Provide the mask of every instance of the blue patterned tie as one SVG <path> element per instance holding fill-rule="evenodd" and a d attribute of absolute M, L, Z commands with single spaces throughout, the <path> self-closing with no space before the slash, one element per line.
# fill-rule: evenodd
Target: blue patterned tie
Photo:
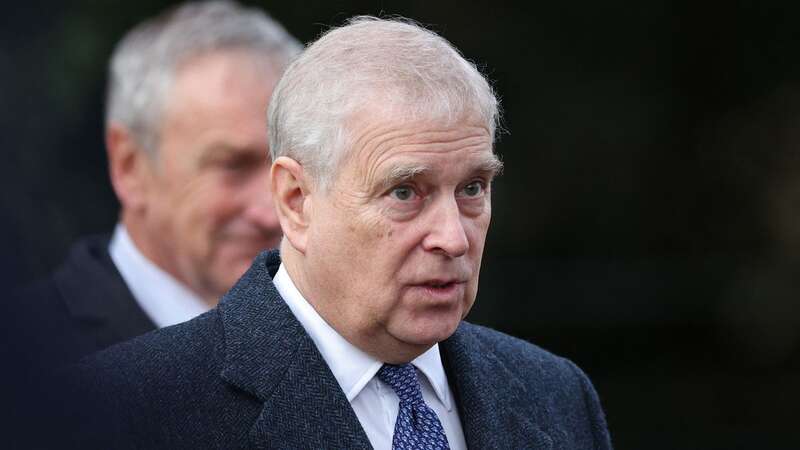
<path fill-rule="evenodd" d="M 380 380 L 389 385 L 400 399 L 399 410 L 395 426 L 392 446 L 392 450 L 405 450 L 428 449 L 432 450 L 449 449 L 449 445 L 442 426 L 436 414 L 424 401 L 415 368 L 410 364 L 396 365 L 384 364 L 377 374 Z"/>

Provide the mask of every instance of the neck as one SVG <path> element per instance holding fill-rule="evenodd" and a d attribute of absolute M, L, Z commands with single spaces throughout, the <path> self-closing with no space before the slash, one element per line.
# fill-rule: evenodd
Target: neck
<path fill-rule="evenodd" d="M 357 332 L 357 326 L 346 326 L 333 318 L 331 314 L 326 313 L 332 305 L 320 305 L 320 299 L 309 280 L 313 278 L 305 271 L 304 256 L 294 248 L 284 239 L 280 248 L 281 262 L 295 286 L 302 296 L 315 310 L 336 332 L 353 345 L 378 360 L 392 364 L 402 364 L 412 361 L 432 347 L 432 345 L 422 344 L 412 344 L 398 340 L 381 329 L 377 329 L 371 333 Z"/>
<path fill-rule="evenodd" d="M 218 302 L 220 296 L 214 293 L 199 289 L 184 277 L 182 277 L 173 258 L 167 257 L 172 253 L 170 249 L 157 245 L 147 238 L 148 234 L 144 221 L 135 215 L 123 209 L 121 214 L 120 221 L 125 227 L 130 238 L 137 250 L 146 258 L 155 265 L 178 281 L 200 298 L 210 307 L 214 307 Z"/>

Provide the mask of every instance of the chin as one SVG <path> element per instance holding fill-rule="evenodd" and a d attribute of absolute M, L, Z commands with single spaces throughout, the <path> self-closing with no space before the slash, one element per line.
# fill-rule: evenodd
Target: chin
<path fill-rule="evenodd" d="M 453 334 L 461 321 L 460 317 L 456 318 L 441 319 L 428 321 L 410 329 L 404 330 L 405 337 L 404 341 L 415 345 L 420 345 L 431 346 L 448 338 Z"/>
<path fill-rule="evenodd" d="M 237 264 L 233 266 L 238 268 L 236 270 L 228 273 L 224 278 L 223 285 L 226 286 L 225 291 L 226 291 L 233 287 L 249 268 L 249 264 L 246 265 L 242 264 Z"/>
<path fill-rule="evenodd" d="M 233 277 L 234 282 L 248 269 L 259 252 L 255 251 L 251 248 L 226 249 L 227 252 L 222 252 L 218 253 L 214 262 L 219 274 L 226 279 Z"/>
<path fill-rule="evenodd" d="M 227 266 L 213 273 L 208 274 L 210 283 L 213 287 L 219 297 L 220 297 L 226 293 L 234 286 L 250 266 L 249 260 L 246 264 L 242 261 L 231 261 Z"/>

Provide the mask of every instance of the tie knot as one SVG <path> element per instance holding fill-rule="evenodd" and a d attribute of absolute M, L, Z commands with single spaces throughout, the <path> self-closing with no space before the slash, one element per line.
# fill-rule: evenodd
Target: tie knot
<path fill-rule="evenodd" d="M 414 366 L 409 363 L 400 365 L 384 364 L 377 374 L 380 380 L 389 385 L 397 395 L 401 402 L 408 402 L 412 404 L 423 402 L 423 400 L 420 386 Z"/>

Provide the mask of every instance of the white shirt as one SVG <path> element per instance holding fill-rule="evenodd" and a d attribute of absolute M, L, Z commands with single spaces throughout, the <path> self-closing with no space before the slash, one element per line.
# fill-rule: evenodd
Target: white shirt
<path fill-rule="evenodd" d="M 140 252 L 131 239 L 124 225 L 118 223 L 116 227 L 109 246 L 109 251 L 111 258 L 136 301 L 150 319 L 160 328 L 187 321 L 209 310 L 210 306 L 176 279 L 164 271 L 148 259 Z"/>
<path fill-rule="evenodd" d="M 273 280 L 279 293 L 312 339 L 343 390 L 370 442 L 376 450 L 390 450 L 399 406 L 399 399 L 391 388 L 375 376 L 383 363 L 362 351 L 347 341 L 325 321 L 300 293 L 282 264 Z M 454 450 L 466 449 L 463 432 L 453 394 L 449 387 L 442 363 L 438 343 L 411 362 L 417 370 L 424 400 L 436 413 L 443 426 L 450 448 Z"/>

